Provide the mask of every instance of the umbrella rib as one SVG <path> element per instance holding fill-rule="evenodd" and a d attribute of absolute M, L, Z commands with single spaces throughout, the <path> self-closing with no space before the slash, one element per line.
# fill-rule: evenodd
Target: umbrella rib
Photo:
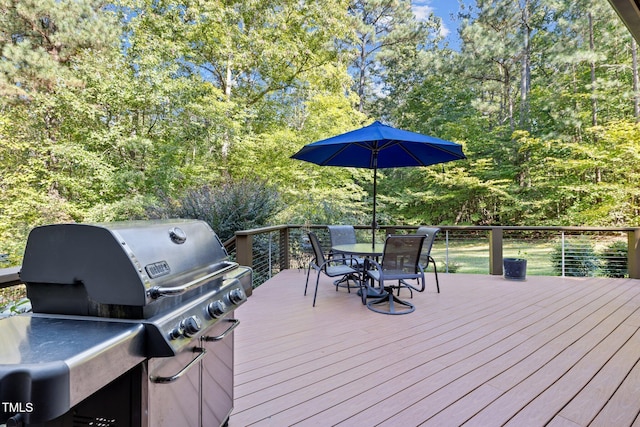
<path fill-rule="evenodd" d="M 457 158 L 459 159 L 464 159 L 467 157 L 463 154 L 461 155 L 455 152 L 444 148 L 440 145 L 436 145 L 430 144 L 430 146 L 434 149 L 444 152 L 453 156 L 459 157 Z"/>
<path fill-rule="evenodd" d="M 418 163 L 421 163 L 420 159 L 412 153 L 405 148 L 402 144 L 399 144 L 401 149 L 413 159 Z"/>
<path fill-rule="evenodd" d="M 382 150 L 397 145 L 410 157 L 418 164 L 422 163 L 418 157 L 408 150 L 402 145 L 402 141 L 396 140 L 387 140 L 387 142 L 379 149 Z"/>
<path fill-rule="evenodd" d="M 337 151 L 330 156 L 326 158 L 323 162 L 319 163 L 319 165 L 324 166 L 328 165 L 334 158 L 342 153 L 348 146 L 349 145 L 342 145 Z"/>
<path fill-rule="evenodd" d="M 403 141 L 395 140 L 388 140 L 379 148 L 378 152 L 388 148 L 395 145 L 399 145 L 402 150 L 410 157 L 416 161 L 419 164 L 423 163 L 419 158 L 410 151 L 403 145 L 402 146 Z M 433 144 L 429 143 L 420 143 L 425 144 L 435 150 L 441 151 L 454 156 L 459 156 L 457 153 L 447 150 L 438 145 Z M 459 159 L 466 158 L 463 154 Z M 424 166 L 429 166 L 428 164 Z"/>
<path fill-rule="evenodd" d="M 343 144 L 340 149 L 327 158 L 321 163 L 318 164 L 322 166 L 327 166 L 334 158 L 338 156 L 345 150 L 349 147 L 349 144 Z M 373 154 L 373 150 L 371 150 L 371 145 L 366 143 L 360 142 L 355 142 L 351 144 L 353 144 L 371 151 Z M 372 161 L 371 159 L 370 161 L 370 167 L 368 168 L 372 169 L 373 168 Z M 373 155 L 370 158 L 373 159 Z"/>

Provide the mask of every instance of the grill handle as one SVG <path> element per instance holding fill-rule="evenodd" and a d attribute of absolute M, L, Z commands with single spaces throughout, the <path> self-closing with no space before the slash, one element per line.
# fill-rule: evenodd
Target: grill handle
<path fill-rule="evenodd" d="M 190 369 L 200 361 L 206 354 L 206 350 L 201 347 L 195 347 L 194 352 L 200 353 L 190 362 L 185 366 L 176 374 L 168 377 L 150 376 L 149 378 L 151 382 L 160 384 L 164 384 L 173 382 L 177 380 L 181 377 Z"/>
<path fill-rule="evenodd" d="M 195 358 L 174 375 L 166 377 L 154 376 L 149 377 L 150 381 L 154 383 L 163 384 L 170 383 L 176 381 L 201 360 L 206 354 L 206 349 L 203 347 L 195 347 L 192 351 L 199 353 Z M 217 336 L 204 336 L 200 339 L 207 342 L 223 340 L 228 335 L 240 324 L 240 319 L 227 319 L 228 322 L 232 323 L 223 333 Z"/>
<path fill-rule="evenodd" d="M 213 336 L 203 336 L 201 339 L 204 341 L 209 342 L 214 341 L 218 341 L 223 339 L 235 329 L 240 324 L 240 320 L 238 319 L 227 319 L 227 321 L 232 323 L 232 325 L 224 332 L 220 335 L 212 337 Z"/>
<path fill-rule="evenodd" d="M 238 263 L 229 263 L 229 265 L 198 279 L 191 281 L 179 286 L 173 287 L 166 287 L 156 286 L 152 288 L 148 291 L 150 298 L 156 299 L 162 296 L 166 296 L 177 295 L 181 294 L 185 292 L 190 288 L 200 283 L 205 280 L 208 280 L 217 276 L 222 275 L 238 266 Z"/>

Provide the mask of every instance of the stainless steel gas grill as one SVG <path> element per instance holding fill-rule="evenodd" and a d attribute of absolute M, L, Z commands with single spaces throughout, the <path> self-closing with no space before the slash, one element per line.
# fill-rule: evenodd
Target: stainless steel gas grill
<path fill-rule="evenodd" d="M 233 330 L 240 322 L 233 318 L 234 309 L 246 301 L 252 290 L 252 269 L 231 262 L 219 238 L 206 223 L 192 219 L 101 224 L 59 224 L 35 228 L 29 236 L 19 277 L 26 285 L 33 312 L 0 320 L 0 425 L 23 426 L 71 427 L 89 425 L 103 426 L 213 426 L 225 424 L 233 407 Z"/>

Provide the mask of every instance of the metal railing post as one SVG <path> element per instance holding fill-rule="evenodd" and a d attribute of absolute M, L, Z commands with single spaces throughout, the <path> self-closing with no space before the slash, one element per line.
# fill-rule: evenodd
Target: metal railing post
<path fill-rule="evenodd" d="M 565 233 L 563 230 L 561 233 L 561 277 L 565 277 Z"/>
<path fill-rule="evenodd" d="M 268 277 L 271 278 L 272 276 L 273 267 L 272 262 L 272 249 L 273 233 L 269 233 L 268 235 L 269 239 L 268 244 Z"/>
<path fill-rule="evenodd" d="M 445 235 L 445 272 L 449 274 L 449 230 L 446 230 Z"/>

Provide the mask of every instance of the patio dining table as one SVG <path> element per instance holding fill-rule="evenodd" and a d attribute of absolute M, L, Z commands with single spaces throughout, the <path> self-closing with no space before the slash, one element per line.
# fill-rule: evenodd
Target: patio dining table
<path fill-rule="evenodd" d="M 332 246 L 332 251 L 349 255 L 357 255 L 367 257 L 373 257 L 382 256 L 384 248 L 384 243 L 374 243 L 373 245 L 370 243 L 355 243 L 353 244 L 344 244 Z"/>
<path fill-rule="evenodd" d="M 364 269 L 367 270 L 369 267 L 369 259 L 382 256 L 384 249 L 384 243 L 374 243 L 373 245 L 370 243 L 356 243 L 352 244 L 344 244 L 332 246 L 332 252 L 341 253 L 347 255 L 353 255 L 365 257 Z M 380 297 L 383 293 L 375 291 L 373 288 L 367 287 L 367 298 L 372 297 Z M 357 295 L 361 295 L 361 290 L 359 290 Z M 364 276 L 362 280 L 365 280 Z"/>

